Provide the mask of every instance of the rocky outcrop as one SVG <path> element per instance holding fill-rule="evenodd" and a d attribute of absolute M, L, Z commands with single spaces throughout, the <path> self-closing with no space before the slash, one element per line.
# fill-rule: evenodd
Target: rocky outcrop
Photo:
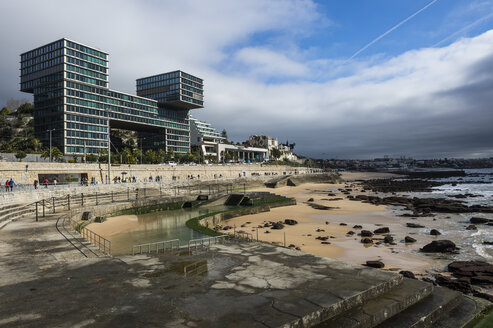
<path fill-rule="evenodd" d="M 379 261 L 372 261 L 368 260 L 370 261 L 366 261 L 366 266 L 374 268 L 383 268 L 385 266 L 383 262 Z"/>
<path fill-rule="evenodd" d="M 427 253 L 456 253 L 458 249 L 457 250 L 456 244 L 449 240 L 438 240 L 430 243 L 421 248 L 421 251 Z"/>
<path fill-rule="evenodd" d="M 383 228 L 379 228 L 373 231 L 375 232 L 373 233 L 378 234 L 389 233 L 390 231 L 391 230 L 387 227 L 381 227 Z"/>

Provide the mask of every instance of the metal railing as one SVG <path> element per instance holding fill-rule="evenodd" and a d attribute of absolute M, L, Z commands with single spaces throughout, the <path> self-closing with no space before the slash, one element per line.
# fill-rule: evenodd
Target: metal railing
<path fill-rule="evenodd" d="M 253 234 L 251 233 L 240 231 L 234 233 L 234 238 L 239 239 L 241 239 L 249 241 L 253 241 L 254 239 Z"/>
<path fill-rule="evenodd" d="M 202 247 L 209 247 L 214 244 L 223 243 L 225 239 L 229 237 L 228 235 L 219 235 L 221 236 L 209 237 L 203 238 L 190 240 L 188 243 L 188 248 L 189 252 L 193 248 L 197 249 L 199 246 Z"/>
<path fill-rule="evenodd" d="M 108 255 L 111 255 L 111 241 L 90 230 L 87 228 L 83 228 L 81 231 L 81 235 L 87 240 L 97 247 L 104 253 Z"/>
<path fill-rule="evenodd" d="M 178 239 L 172 239 L 174 240 L 169 240 L 156 242 L 137 245 L 133 245 L 132 248 L 132 255 L 136 255 L 136 249 L 138 249 L 138 254 L 142 254 L 142 252 L 146 253 L 150 253 L 154 251 L 157 254 L 162 249 L 164 253 L 168 250 L 173 251 L 173 249 L 179 249 L 180 247 L 180 240 Z M 162 245 L 162 248 L 160 246 Z"/>

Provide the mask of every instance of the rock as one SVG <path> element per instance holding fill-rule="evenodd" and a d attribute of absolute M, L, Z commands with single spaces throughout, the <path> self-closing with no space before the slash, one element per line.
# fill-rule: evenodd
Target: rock
<path fill-rule="evenodd" d="M 287 247 L 290 248 L 294 248 L 297 247 L 293 244 L 291 244 Z"/>
<path fill-rule="evenodd" d="M 490 222 L 490 220 L 485 218 L 479 217 L 471 217 L 470 222 L 470 223 L 475 224 L 485 224 Z"/>
<path fill-rule="evenodd" d="M 370 238 L 362 238 L 361 241 L 361 243 L 368 244 L 372 244 L 373 242 L 374 241 Z"/>
<path fill-rule="evenodd" d="M 452 279 L 452 278 L 440 275 L 436 275 L 435 277 L 435 281 L 438 285 L 462 292 L 462 293 L 469 294 L 473 292 L 473 289 L 471 285 L 467 280 L 462 279 Z"/>
<path fill-rule="evenodd" d="M 265 223 L 264 226 L 264 227 L 268 227 L 271 225 L 269 223 Z"/>
<path fill-rule="evenodd" d="M 383 268 L 385 266 L 383 262 L 379 261 L 366 261 L 366 266 L 376 268 Z"/>
<path fill-rule="evenodd" d="M 487 245 L 493 245 L 493 242 L 491 241 L 483 241 L 482 244 Z"/>
<path fill-rule="evenodd" d="M 488 276 L 493 277 L 493 264 L 481 261 L 454 261 L 448 265 L 448 271 L 452 273 L 455 276 L 463 277 L 484 276 Z"/>
<path fill-rule="evenodd" d="M 316 237 L 315 239 L 323 241 L 325 241 L 329 239 L 329 237 L 325 236 L 324 237 L 320 236 Z"/>
<path fill-rule="evenodd" d="M 493 285 L 493 276 L 475 276 L 471 277 L 471 284 L 478 285 Z"/>
<path fill-rule="evenodd" d="M 393 243 L 394 239 L 391 235 L 386 235 L 384 238 L 384 243 Z"/>
<path fill-rule="evenodd" d="M 347 224 L 345 223 L 341 223 L 338 225 L 343 226 L 347 226 Z"/>
<path fill-rule="evenodd" d="M 331 197 L 333 197 L 337 195 L 334 193 L 328 193 L 327 195 Z"/>
<path fill-rule="evenodd" d="M 430 232 L 430 236 L 431 235 L 437 236 L 442 234 L 438 231 L 439 230 L 434 229 L 433 228 Z"/>
<path fill-rule="evenodd" d="M 419 224 L 411 223 L 406 223 L 406 226 L 412 228 L 424 228 L 424 226 Z"/>
<path fill-rule="evenodd" d="M 363 237 L 372 237 L 373 235 L 374 234 L 370 231 L 366 230 L 362 230 L 360 234 L 362 238 Z"/>
<path fill-rule="evenodd" d="M 301 251 L 301 248 L 299 247 L 294 248 L 299 251 Z"/>
<path fill-rule="evenodd" d="M 243 224 L 239 227 L 243 227 L 242 228 L 247 226 L 245 225 L 247 224 Z"/>
<path fill-rule="evenodd" d="M 271 233 L 269 232 L 271 231 L 267 230 L 263 233 Z"/>
<path fill-rule="evenodd" d="M 493 302 L 493 295 L 487 294 L 488 293 L 478 292 L 473 292 L 473 296 L 485 299 L 491 302 Z"/>
<path fill-rule="evenodd" d="M 353 231 L 349 231 L 345 234 L 349 235 L 353 235 L 356 233 Z"/>
<path fill-rule="evenodd" d="M 466 229 L 467 230 L 477 230 L 477 227 L 474 225 L 473 224 L 469 225 Z"/>
<path fill-rule="evenodd" d="M 326 241 L 322 241 L 321 244 L 332 244 L 330 242 Z"/>
<path fill-rule="evenodd" d="M 456 244 L 449 240 L 438 240 L 430 243 L 421 248 L 421 251 L 427 253 L 455 253 L 457 250 Z"/>
<path fill-rule="evenodd" d="M 390 231 L 388 227 L 381 227 L 383 228 L 379 228 L 373 231 L 375 232 L 373 233 L 378 234 L 389 233 Z"/>
<path fill-rule="evenodd" d="M 406 236 L 405 239 L 404 239 L 406 243 L 412 243 L 416 242 L 416 239 L 413 238 L 409 236 Z"/>
<path fill-rule="evenodd" d="M 318 228 L 316 231 L 317 232 L 325 232 L 325 230 L 321 229 Z"/>
<path fill-rule="evenodd" d="M 315 201 L 314 200 L 314 198 L 310 198 L 306 201 L 311 202 Z"/>
<path fill-rule="evenodd" d="M 278 222 L 274 223 L 273 222 L 271 229 L 278 230 L 280 230 L 284 228 L 284 225 L 282 223 Z"/>
<path fill-rule="evenodd" d="M 327 221 L 324 223 L 327 225 L 329 225 L 329 222 Z"/>
<path fill-rule="evenodd" d="M 355 225 L 354 224 L 353 229 L 362 229 L 362 226 L 360 225 Z"/>
<path fill-rule="evenodd" d="M 285 219 L 284 224 L 289 225 L 296 225 L 298 222 L 295 220 L 289 219 Z"/>
<path fill-rule="evenodd" d="M 224 230 L 230 230 L 233 228 L 230 226 L 225 226 L 221 229 Z"/>
<path fill-rule="evenodd" d="M 398 273 L 404 276 L 404 277 L 412 279 L 416 279 L 416 278 L 413 272 L 409 271 L 403 271 L 405 270 L 401 271 Z"/>

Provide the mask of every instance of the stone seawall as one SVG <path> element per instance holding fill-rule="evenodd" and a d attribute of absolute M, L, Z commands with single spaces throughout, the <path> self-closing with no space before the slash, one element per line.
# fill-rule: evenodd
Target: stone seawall
<path fill-rule="evenodd" d="M 150 176 L 154 177 L 159 176 L 164 180 L 186 180 L 190 176 L 203 179 L 226 178 L 231 178 L 260 176 L 291 175 L 314 173 L 318 169 L 314 169 L 303 167 L 297 167 L 266 165 L 258 164 L 205 165 L 197 165 L 193 166 L 183 165 L 172 166 L 166 165 L 132 165 L 122 164 L 122 165 L 111 165 L 111 178 L 118 177 L 122 178 L 129 177 L 135 177 L 138 182 L 148 181 Z M 58 163 L 8 162 L 0 162 L 0 182 L 4 183 L 6 179 L 12 178 L 17 184 L 32 184 L 35 179 L 39 179 L 39 175 L 48 174 L 48 175 L 65 174 L 82 174 L 87 175 L 88 180 L 92 181 L 93 177 L 99 183 L 106 183 L 108 174 L 108 164 Z M 58 180 L 59 184 L 65 182 Z"/>

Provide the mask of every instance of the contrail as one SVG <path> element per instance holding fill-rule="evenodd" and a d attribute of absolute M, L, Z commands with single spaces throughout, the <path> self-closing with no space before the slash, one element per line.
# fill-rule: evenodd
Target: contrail
<path fill-rule="evenodd" d="M 354 58 L 359 54 L 381 39 L 390 33 L 398 28 L 402 25 L 416 16 L 420 13 L 425 10 L 439 0 L 433 0 L 425 6 L 403 20 L 391 28 L 363 47 L 354 53 L 350 58 L 345 61 L 346 62 Z"/>
<path fill-rule="evenodd" d="M 493 17 L 493 13 L 491 13 L 487 15 L 482 17 L 466 26 L 457 31 L 445 38 L 433 45 L 432 48 L 434 48 L 440 46 L 449 40 L 456 37 L 457 36 L 486 21 Z"/>

